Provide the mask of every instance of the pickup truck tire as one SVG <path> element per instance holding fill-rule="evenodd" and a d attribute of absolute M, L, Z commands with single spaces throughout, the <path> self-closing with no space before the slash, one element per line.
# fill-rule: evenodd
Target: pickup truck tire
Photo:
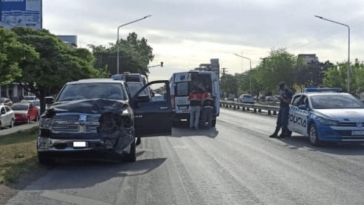
<path fill-rule="evenodd" d="M 55 159 L 47 158 L 46 159 L 43 155 L 45 154 L 41 153 L 38 152 L 38 159 L 39 163 L 45 165 L 50 166 L 54 166 L 56 163 Z"/>
<path fill-rule="evenodd" d="M 136 144 L 135 139 L 130 146 L 132 147 L 130 147 L 130 151 L 129 153 L 125 153 L 123 157 L 123 161 L 126 162 L 135 162 L 136 160 Z"/>
<path fill-rule="evenodd" d="M 215 118 L 212 120 L 211 127 L 215 127 L 216 125 L 216 118 Z"/>

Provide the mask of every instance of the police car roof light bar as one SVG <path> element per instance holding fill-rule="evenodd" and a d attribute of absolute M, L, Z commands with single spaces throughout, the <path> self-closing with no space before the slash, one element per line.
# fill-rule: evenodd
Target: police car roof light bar
<path fill-rule="evenodd" d="M 312 92 L 342 92 L 342 89 L 340 88 L 305 88 L 304 91 L 305 93 Z"/>

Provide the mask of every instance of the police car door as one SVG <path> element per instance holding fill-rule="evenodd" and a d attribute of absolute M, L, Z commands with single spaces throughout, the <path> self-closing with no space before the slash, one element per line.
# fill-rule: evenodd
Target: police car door
<path fill-rule="evenodd" d="M 141 90 L 137 92 L 135 96 L 132 97 L 131 102 L 134 111 L 134 115 L 135 131 L 136 136 L 161 135 L 171 135 L 172 125 L 172 116 L 173 112 L 171 107 L 170 90 L 169 85 L 169 81 L 153 81 L 144 86 Z M 151 99 L 148 100 L 140 95 L 145 90 L 149 88 L 153 90 L 154 93 L 162 94 L 163 98 L 161 96 L 160 100 L 155 101 Z M 150 92 L 148 91 L 143 93 Z"/>
<path fill-rule="evenodd" d="M 296 96 L 295 96 L 290 107 L 290 112 L 289 116 L 288 129 L 292 131 L 306 136 L 307 134 L 307 125 L 309 113 L 308 108 L 307 100 L 307 96 L 305 95 L 298 95 Z"/>

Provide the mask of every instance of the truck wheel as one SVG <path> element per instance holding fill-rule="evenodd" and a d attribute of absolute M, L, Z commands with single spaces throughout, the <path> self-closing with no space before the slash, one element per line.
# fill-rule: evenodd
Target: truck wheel
<path fill-rule="evenodd" d="M 55 159 L 48 158 L 44 158 L 43 154 L 38 152 L 38 159 L 39 163 L 45 165 L 50 166 L 54 166 L 56 164 Z"/>
<path fill-rule="evenodd" d="M 212 120 L 212 122 L 211 127 L 215 127 L 216 125 L 216 118 Z"/>
<path fill-rule="evenodd" d="M 124 162 L 135 162 L 136 160 L 136 146 L 135 139 L 130 146 L 132 147 L 130 147 L 130 151 L 129 153 L 125 153 L 123 159 Z"/>

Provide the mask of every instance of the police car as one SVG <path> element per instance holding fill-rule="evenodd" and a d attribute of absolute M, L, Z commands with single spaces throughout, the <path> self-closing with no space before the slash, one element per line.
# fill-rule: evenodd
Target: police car
<path fill-rule="evenodd" d="M 309 137 L 310 143 L 314 145 L 318 145 L 322 142 L 364 142 L 364 104 L 350 94 L 339 92 L 342 90 L 337 88 L 331 89 L 310 88 L 301 93 L 294 95 L 291 102 L 288 126 L 289 130 Z"/>

